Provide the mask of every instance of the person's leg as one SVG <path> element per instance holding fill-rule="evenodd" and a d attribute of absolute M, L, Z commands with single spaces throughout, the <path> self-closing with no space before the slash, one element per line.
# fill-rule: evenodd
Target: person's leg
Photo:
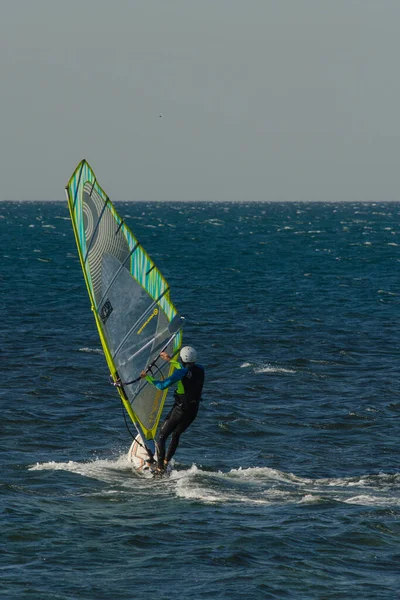
<path fill-rule="evenodd" d="M 182 412 L 174 407 L 167 416 L 161 427 L 157 440 L 157 462 L 159 467 L 163 468 L 164 465 L 166 440 L 174 430 L 179 423 L 182 418 Z"/>
<path fill-rule="evenodd" d="M 196 416 L 198 411 L 198 407 L 193 411 L 184 413 L 172 432 L 172 436 L 165 459 L 167 463 L 171 460 L 175 453 L 179 444 L 180 436 L 189 426 L 194 420 Z"/>

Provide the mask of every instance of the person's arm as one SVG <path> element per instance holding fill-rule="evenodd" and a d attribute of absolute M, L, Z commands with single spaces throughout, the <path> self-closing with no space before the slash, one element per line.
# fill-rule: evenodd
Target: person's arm
<path fill-rule="evenodd" d="M 187 369 L 181 367 L 181 368 L 175 370 L 171 376 L 164 380 L 157 380 L 149 375 L 145 375 L 144 379 L 159 389 L 163 390 L 169 387 L 175 383 L 181 380 L 187 374 Z"/>
<path fill-rule="evenodd" d="M 150 383 L 159 389 L 162 390 L 166 389 L 175 383 L 181 380 L 187 374 L 187 369 L 182 367 L 182 365 L 176 360 L 170 357 L 168 353 L 162 352 L 160 355 L 162 359 L 168 362 L 175 367 L 175 370 L 171 376 L 164 380 L 157 380 L 153 377 L 142 370 L 141 377 L 146 379 Z"/>

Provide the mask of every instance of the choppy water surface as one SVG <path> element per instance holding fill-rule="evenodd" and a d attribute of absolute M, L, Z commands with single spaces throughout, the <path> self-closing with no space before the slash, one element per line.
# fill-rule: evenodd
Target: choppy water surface
<path fill-rule="evenodd" d="M 400 204 L 117 204 L 118 209 L 170 282 L 174 302 L 187 320 L 184 342 L 195 345 L 207 370 L 206 390 L 198 418 L 181 440 L 172 476 L 161 481 L 135 476 L 125 458 L 131 441 L 114 388 L 110 386 L 75 247 L 67 206 L 62 203 L 4 203 L 0 203 L 1 252 L 0 275 L 3 309 L 0 355 L 2 366 L 2 470 L 0 504 L 2 519 L 1 592 L 9 600 L 131 599 L 145 594 L 161 598 L 198 598 L 393 599 L 399 597 L 400 478 L 399 471 L 399 314 Z"/>

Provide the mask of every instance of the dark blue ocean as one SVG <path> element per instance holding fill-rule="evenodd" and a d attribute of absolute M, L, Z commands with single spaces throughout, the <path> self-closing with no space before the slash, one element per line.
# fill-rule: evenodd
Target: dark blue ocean
<path fill-rule="evenodd" d="M 117 208 L 170 283 L 173 302 L 187 321 L 183 342 L 195 346 L 208 377 L 198 418 L 182 437 L 171 476 L 158 481 L 133 474 L 126 457 L 131 441 L 116 392 L 110 385 L 77 254 L 66 203 L 1 203 L 0 208 L 1 248 L 0 277 L 3 316 L 0 343 L 1 373 L 1 526 L 0 595 L 7 600 L 55 600 L 206 599 L 392 600 L 400 597 L 400 276 L 400 204 L 217 203 L 213 204 L 116 203 Z"/>

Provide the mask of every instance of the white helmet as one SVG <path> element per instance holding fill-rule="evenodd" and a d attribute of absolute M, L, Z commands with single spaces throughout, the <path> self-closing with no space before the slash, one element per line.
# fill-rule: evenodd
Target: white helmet
<path fill-rule="evenodd" d="M 197 355 L 196 351 L 193 347 L 187 346 L 186 346 L 181 349 L 180 353 L 180 357 L 183 363 L 195 363 L 197 359 Z"/>

